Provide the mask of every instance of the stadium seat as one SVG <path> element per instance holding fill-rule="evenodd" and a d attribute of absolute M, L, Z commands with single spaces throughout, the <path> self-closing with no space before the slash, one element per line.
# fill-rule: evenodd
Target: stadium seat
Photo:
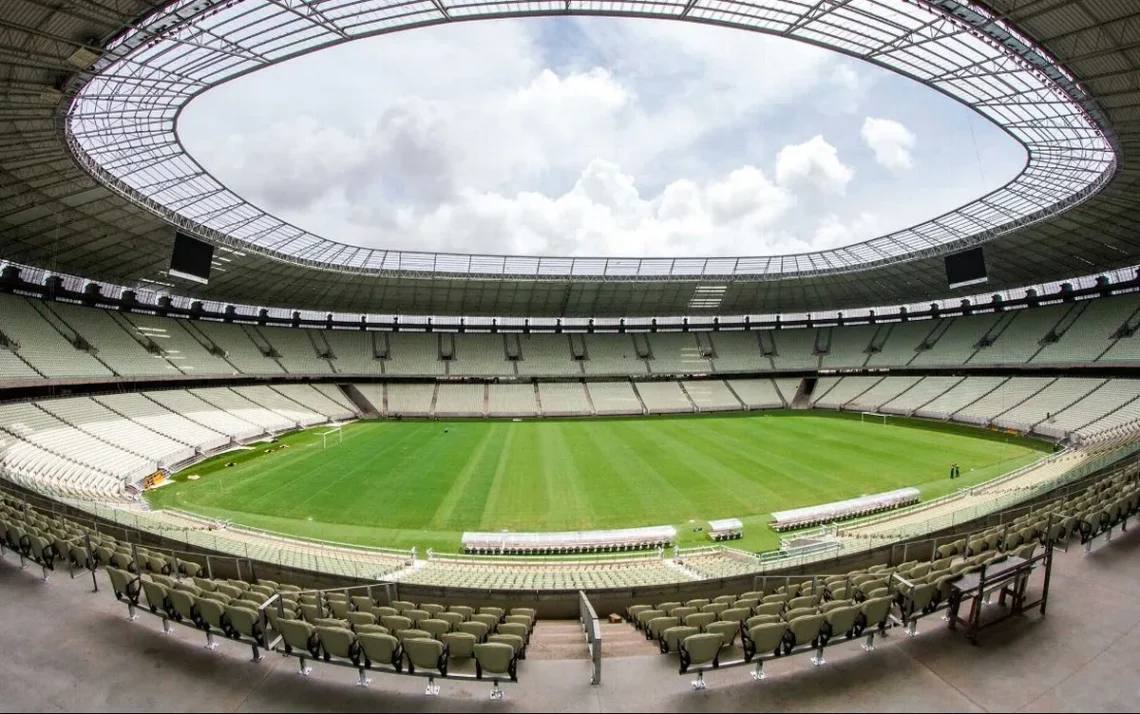
<path fill-rule="evenodd" d="M 677 652 L 681 641 L 691 635 L 699 634 L 699 628 L 682 625 L 668 628 L 663 631 L 659 642 L 660 648 L 662 653 L 673 653 Z"/>
<path fill-rule="evenodd" d="M 474 645 L 474 654 L 476 662 L 476 679 L 482 679 L 488 675 L 493 679 L 493 688 L 491 694 L 493 700 L 501 699 L 504 695 L 498 685 L 500 679 L 505 677 L 512 681 L 517 681 L 517 654 L 510 645 L 499 643 L 483 643 Z"/>
<path fill-rule="evenodd" d="M 714 667 L 719 666 L 719 655 L 723 643 L 721 634 L 705 633 L 690 636 L 681 641 L 679 651 L 680 673 L 685 674 L 690 667 L 708 665 Z M 694 689 L 704 689 L 703 671 L 699 671 L 697 680 L 693 683 Z"/>
<path fill-rule="evenodd" d="M 468 659 L 474 656 L 474 649 L 478 642 L 477 638 L 473 634 L 462 632 L 447 632 L 442 635 L 440 639 L 445 644 L 448 649 L 450 659 L 455 660 Z"/>
<path fill-rule="evenodd" d="M 446 677 L 448 669 L 448 649 L 442 642 L 428 638 L 410 638 L 403 640 L 404 653 L 407 661 L 408 673 L 414 673 L 418 670 Z M 426 693 L 433 696 L 439 694 L 439 685 L 435 683 L 434 676 L 429 676 Z"/>
<path fill-rule="evenodd" d="M 403 650 L 399 641 L 389 634 L 367 632 L 357 634 L 357 639 L 366 668 L 371 668 L 374 663 L 385 664 L 393 667 L 397 672 L 402 671 Z"/>

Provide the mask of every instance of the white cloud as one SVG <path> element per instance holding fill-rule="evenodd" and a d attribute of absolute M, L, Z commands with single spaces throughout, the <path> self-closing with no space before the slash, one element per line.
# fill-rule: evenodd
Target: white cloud
<path fill-rule="evenodd" d="M 303 228 L 346 243 L 391 249 L 558 255 L 725 255 L 786 253 L 833 247 L 903 226 L 881 222 L 907 215 L 948 194 L 927 191 L 904 212 L 892 208 L 898 186 L 871 186 L 856 155 L 859 126 L 851 117 L 876 81 L 870 68 L 809 45 L 727 29 L 660 22 L 564 19 L 547 21 L 462 23 L 354 42 L 240 78 L 196 99 L 180 118 L 179 133 L 195 157 L 234 191 Z M 905 140 L 895 142 L 908 163 L 914 137 L 896 122 L 869 118 L 862 126 L 863 138 L 881 122 L 902 129 Z"/>
<path fill-rule="evenodd" d="M 867 117 L 862 127 L 861 134 L 864 143 L 873 150 L 877 163 L 894 171 L 900 171 L 912 168 L 913 162 L 911 153 L 916 143 L 915 135 L 899 122 L 888 119 Z"/>
<path fill-rule="evenodd" d="M 803 143 L 785 146 L 781 149 L 777 157 L 776 172 L 777 179 L 782 185 L 808 187 L 826 194 L 843 195 L 848 184 L 854 176 L 854 171 L 840 161 L 837 149 L 829 143 L 822 136 L 818 135 Z"/>

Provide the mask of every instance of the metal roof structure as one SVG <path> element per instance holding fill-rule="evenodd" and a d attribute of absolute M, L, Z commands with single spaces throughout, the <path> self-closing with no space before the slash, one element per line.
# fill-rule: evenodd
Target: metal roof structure
<path fill-rule="evenodd" d="M 951 297 L 943 274 L 942 253 L 985 241 L 993 289 L 1084 275 L 1140 262 L 1137 120 L 1140 115 L 1140 12 L 1129 0 L 993 0 L 985 7 L 948 0 L 769 0 L 748 4 L 719 0 L 653 3 L 567 0 L 485 4 L 433 1 L 387 4 L 373 0 L 178 0 L 160 9 L 135 0 L 4 0 L 0 13 L 0 258 L 129 286 L 163 284 L 175 225 L 219 245 L 219 268 L 207 286 L 175 284 L 168 290 L 203 300 L 336 311 L 399 314 L 534 316 L 648 316 L 822 311 Z M 252 207 L 216 182 L 183 152 L 173 129 L 178 110 L 189 98 L 220 81 L 302 52 L 368 34 L 474 18 L 564 14 L 655 16 L 745 27 L 826 45 L 918 78 L 989 116 L 1027 147 L 1030 161 L 1015 181 L 978 201 L 913 229 L 846 248 L 804 255 L 730 259 L 578 259 L 414 254 L 353 248 L 307 234 Z"/>

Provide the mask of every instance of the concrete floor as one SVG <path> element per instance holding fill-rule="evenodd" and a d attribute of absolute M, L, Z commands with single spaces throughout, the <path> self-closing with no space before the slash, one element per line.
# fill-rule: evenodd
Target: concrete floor
<path fill-rule="evenodd" d="M 0 561 L 0 645 L 0 711 L 278 711 L 723 711 L 727 710 L 828 711 L 836 710 L 913 711 L 1140 711 L 1140 526 L 1085 556 L 1077 546 L 1057 556 L 1047 617 L 1033 612 L 983 632 L 978 647 L 934 617 L 921 621 L 919 637 L 907 639 L 898 628 L 869 655 L 854 642 L 827 649 L 827 665 L 815 669 L 804 656 L 766 664 L 767 680 L 754 683 L 745 667 L 709 673 L 707 691 L 692 692 L 689 676 L 677 676 L 675 658 L 650 654 L 604 658 L 602 686 L 588 685 L 589 663 L 582 659 L 527 659 L 520 669 L 520 684 L 508 686 L 504 702 L 488 702 L 489 684 L 443 681 L 439 698 L 424 697 L 425 679 L 375 674 L 370 689 L 358 688 L 355 670 L 314 664 L 311 678 L 296 676 L 296 661 L 271 654 L 261 663 L 251 664 L 247 647 L 224 641 L 217 651 L 204 650 L 204 636 L 181 626 L 163 636 L 159 619 L 144 615 L 132 623 L 106 588 L 93 595 L 89 577 L 70 580 L 65 569 L 41 584 L 38 566 L 21 570 L 11 552 Z"/>

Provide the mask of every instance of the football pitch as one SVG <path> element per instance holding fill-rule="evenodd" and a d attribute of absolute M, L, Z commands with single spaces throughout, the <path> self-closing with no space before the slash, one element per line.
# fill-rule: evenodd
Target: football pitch
<path fill-rule="evenodd" d="M 346 425 L 341 443 L 322 448 L 321 427 L 218 456 L 176 475 L 173 483 L 147 493 L 153 507 L 177 508 L 241 524 L 305 537 L 377 546 L 458 552 L 462 531 L 551 531 L 675 525 L 681 546 L 709 543 L 705 533 L 693 530 L 710 519 L 737 517 L 744 522 L 745 538 L 730 544 L 750 550 L 775 548 L 779 537 L 767 527 L 769 513 L 910 486 L 920 489 L 924 500 L 995 477 L 1039 458 L 1051 448 L 1047 443 L 965 427 L 892 418 L 886 425 L 846 415 L 770 412 L 750 415 L 511 421 L 391 421 Z M 958 462 L 962 478 L 949 481 L 949 462 Z"/>

